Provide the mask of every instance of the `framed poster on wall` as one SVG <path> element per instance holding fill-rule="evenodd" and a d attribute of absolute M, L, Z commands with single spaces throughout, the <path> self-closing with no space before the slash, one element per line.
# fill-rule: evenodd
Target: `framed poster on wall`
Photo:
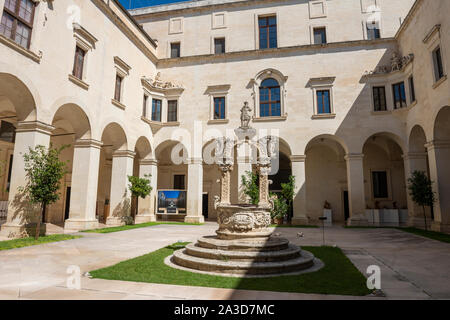
<path fill-rule="evenodd" d="M 167 214 L 173 214 L 186 213 L 186 190 L 158 190 L 158 213 Z"/>

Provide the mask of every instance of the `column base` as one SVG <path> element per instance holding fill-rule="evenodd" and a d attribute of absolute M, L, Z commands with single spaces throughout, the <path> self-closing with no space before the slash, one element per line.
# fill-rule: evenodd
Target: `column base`
<path fill-rule="evenodd" d="M 425 227 L 425 223 L 423 217 L 409 217 L 407 224 L 408 227 L 414 227 L 424 229 Z M 427 228 L 430 229 L 431 229 L 432 222 L 431 218 L 427 217 Z"/>
<path fill-rule="evenodd" d="M 0 236 L 8 238 L 13 239 L 35 236 L 36 232 L 36 224 L 34 223 L 25 225 L 21 225 L 12 223 L 6 223 L 1 226 Z M 46 225 L 45 223 L 41 223 L 40 230 L 40 236 L 44 236 L 46 232 Z"/>
<path fill-rule="evenodd" d="M 92 220 L 72 219 L 68 219 L 65 221 L 64 228 L 66 230 L 77 231 L 95 229 L 99 227 L 99 223 L 98 220 Z"/>
<path fill-rule="evenodd" d="M 441 222 L 432 221 L 431 224 L 431 228 L 429 225 L 428 230 L 445 233 L 450 233 L 450 224 L 446 224 Z"/>
<path fill-rule="evenodd" d="M 109 227 L 121 226 L 125 225 L 125 221 L 124 223 L 123 219 L 115 217 L 108 217 L 106 221 L 106 225 Z"/>
<path fill-rule="evenodd" d="M 346 224 L 348 225 L 346 226 L 370 226 L 369 222 L 366 218 L 358 217 L 352 217 L 348 219 Z"/>
<path fill-rule="evenodd" d="M 292 225 L 309 225 L 309 221 L 308 217 L 292 217 L 291 222 Z"/>
<path fill-rule="evenodd" d="M 184 220 L 185 223 L 190 223 L 199 224 L 204 223 L 204 216 L 186 216 Z"/>
<path fill-rule="evenodd" d="M 143 214 L 141 215 L 137 215 L 135 218 L 135 224 L 140 224 L 150 222 L 154 222 L 156 221 L 156 217 L 157 216 L 148 214 L 148 215 Z"/>

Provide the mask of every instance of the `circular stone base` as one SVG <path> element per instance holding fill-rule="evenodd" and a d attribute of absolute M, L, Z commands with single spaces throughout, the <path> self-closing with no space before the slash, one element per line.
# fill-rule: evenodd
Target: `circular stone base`
<path fill-rule="evenodd" d="M 181 270 L 199 274 L 212 275 L 217 276 L 239 278 L 268 278 L 280 276 L 290 276 L 303 274 L 310 273 L 318 271 L 326 265 L 319 259 L 314 257 L 313 262 L 313 266 L 307 269 L 294 272 L 290 272 L 264 275 L 238 274 L 226 273 L 207 271 L 203 271 L 189 268 L 178 265 L 173 262 L 173 255 L 169 255 L 171 256 L 166 257 L 164 261 L 165 264 L 170 267 Z M 303 250 L 302 252 L 307 252 Z"/>
<path fill-rule="evenodd" d="M 243 232 L 239 233 L 235 232 L 232 232 L 228 230 L 217 230 L 216 232 L 218 236 L 219 239 L 227 240 L 238 239 L 262 238 L 268 238 L 272 235 L 273 231 L 274 230 L 263 229 L 265 230 L 247 232 Z"/>

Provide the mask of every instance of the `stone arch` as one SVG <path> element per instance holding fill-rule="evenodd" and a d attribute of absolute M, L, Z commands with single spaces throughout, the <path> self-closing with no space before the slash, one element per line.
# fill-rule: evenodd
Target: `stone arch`
<path fill-rule="evenodd" d="M 362 153 L 365 144 L 371 139 L 375 137 L 383 137 L 391 140 L 395 142 L 400 148 L 403 154 L 405 154 L 407 150 L 405 140 L 400 137 L 399 135 L 393 132 L 385 131 L 381 131 L 383 132 L 373 132 L 368 135 L 362 137 L 361 141 L 363 142 L 359 149 Z"/>
<path fill-rule="evenodd" d="M 137 139 L 134 150 L 139 159 L 153 159 L 154 157 L 154 153 L 153 155 L 151 144 L 147 137 L 143 136 L 142 136 Z"/>
<path fill-rule="evenodd" d="M 433 134 L 433 140 L 438 141 L 450 141 L 450 106 L 443 106 L 439 111 L 436 116 L 434 121 Z"/>
<path fill-rule="evenodd" d="M 122 126 L 116 122 L 111 122 L 105 126 L 103 130 L 101 139 L 105 148 L 111 147 L 114 150 L 128 150 L 128 142 L 126 133 Z"/>
<path fill-rule="evenodd" d="M 365 142 L 363 148 L 363 164 L 365 187 L 365 192 L 366 204 L 373 209 L 403 209 L 407 208 L 407 193 L 403 155 L 405 154 L 405 147 L 400 144 L 402 140 L 397 135 L 390 133 L 382 132 L 380 133 L 371 135 Z"/>
<path fill-rule="evenodd" d="M 78 104 L 68 103 L 63 105 L 58 108 L 53 116 L 52 125 L 57 129 L 61 129 L 68 133 L 73 133 L 76 139 L 91 139 L 91 123 L 88 116 L 85 112 Z"/>
<path fill-rule="evenodd" d="M 189 158 L 189 154 L 188 150 L 185 145 L 181 142 L 174 140 L 169 140 L 171 139 L 160 142 L 155 148 L 155 158 L 159 161 L 161 157 L 162 157 L 164 152 L 170 149 L 171 151 L 169 154 L 170 160 L 171 158 L 172 163 L 179 164 L 180 164 L 179 161 L 186 163 Z M 181 157 L 178 159 L 172 159 L 171 155 L 172 151 L 173 149 L 174 155 L 178 155 Z"/>
<path fill-rule="evenodd" d="M 415 125 L 411 130 L 409 135 L 408 144 L 408 152 L 411 153 L 424 153 L 427 151 L 425 145 L 427 142 L 426 134 L 423 128 L 419 125 Z"/>
<path fill-rule="evenodd" d="M 306 145 L 304 153 L 306 157 L 305 164 L 305 173 L 306 177 L 304 186 L 306 194 L 306 211 L 310 220 L 314 223 L 319 223 L 319 217 L 323 216 L 325 203 L 330 204 L 332 211 L 332 222 L 343 222 L 350 217 L 350 212 L 345 206 L 345 194 L 348 190 L 347 179 L 347 168 L 345 159 L 345 155 L 348 153 L 346 144 L 338 137 L 329 134 L 325 134 L 314 137 Z"/>
<path fill-rule="evenodd" d="M 306 154 L 311 147 L 318 143 L 323 143 L 327 145 L 329 147 L 336 152 L 337 156 L 338 155 L 342 154 L 342 151 L 344 151 L 344 157 L 349 151 L 347 145 L 343 139 L 337 136 L 329 134 L 323 134 L 315 137 L 310 140 L 307 144 L 304 151 L 305 156 Z"/>
<path fill-rule="evenodd" d="M 37 120 L 37 111 L 36 98 L 37 94 L 34 89 L 30 87 L 30 83 L 25 84 L 19 77 L 9 73 L 0 73 L 0 97 L 2 97 L 0 101 L 0 116 L 11 119 L 15 122 L 20 121 L 33 121 Z"/>

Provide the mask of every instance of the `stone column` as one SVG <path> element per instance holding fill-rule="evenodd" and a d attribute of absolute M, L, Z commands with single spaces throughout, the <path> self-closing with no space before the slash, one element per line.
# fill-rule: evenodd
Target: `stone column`
<path fill-rule="evenodd" d="M 157 187 L 157 175 L 158 173 L 157 160 L 153 159 L 142 159 L 139 164 L 139 174 L 140 178 L 145 178 L 150 179 L 150 185 L 152 189 L 149 196 L 144 199 L 140 198 L 138 200 L 138 214 L 135 219 L 136 224 L 156 221 L 156 214 L 155 216 L 156 209 Z M 150 177 L 145 177 L 146 175 L 150 175 Z"/>
<path fill-rule="evenodd" d="M 347 165 L 347 178 L 348 184 L 349 202 L 349 206 L 350 216 L 348 220 L 348 225 L 367 225 L 368 221 L 365 215 L 366 205 L 365 196 L 364 173 L 364 169 L 363 162 L 364 154 L 347 154 L 345 158 Z"/>
<path fill-rule="evenodd" d="M 31 206 L 29 202 L 19 190 L 20 187 L 25 187 L 27 182 L 25 170 L 24 154 L 28 153 L 30 148 L 34 149 L 37 145 L 48 147 L 50 143 L 50 137 L 51 133 L 55 128 L 39 121 L 26 121 L 24 122 L 19 122 L 16 131 L 10 188 L 9 193 L 9 199 L 7 221 L 1 228 L 1 235 L 12 238 L 21 237 L 25 231 L 29 234 L 33 235 L 37 216 L 40 210 L 39 206 Z M 45 225 L 42 223 L 42 235 L 45 231 Z"/>
<path fill-rule="evenodd" d="M 133 165 L 135 154 L 134 152 L 127 150 L 118 150 L 113 153 L 110 196 L 110 215 L 107 219 L 106 224 L 110 226 L 124 225 L 123 217 L 130 216 L 131 208 L 131 195 L 128 186 L 129 185 L 128 176 L 133 175 Z"/>
<path fill-rule="evenodd" d="M 71 193 L 69 217 L 65 222 L 65 229 L 70 230 L 79 230 L 92 229 L 98 227 L 98 220 L 96 217 L 96 207 L 98 183 L 100 156 L 102 142 L 91 139 L 79 139 L 74 145 L 74 151 L 72 173 Z"/>
<path fill-rule="evenodd" d="M 406 189 L 408 209 L 408 216 L 409 214 L 408 225 L 411 226 L 417 226 L 424 227 L 423 209 L 415 204 L 410 195 L 408 187 L 408 180 L 411 176 L 414 171 L 423 171 L 428 175 L 427 157 L 427 153 L 409 153 L 403 156 L 404 162 L 406 185 Z"/>
<path fill-rule="evenodd" d="M 188 174 L 187 197 L 187 215 L 185 218 L 185 223 L 203 223 L 204 219 L 202 211 L 202 203 L 203 181 L 203 167 L 201 158 L 190 159 L 188 166 Z"/>
<path fill-rule="evenodd" d="M 306 225 L 309 223 L 307 215 L 306 204 L 306 170 L 305 166 L 306 156 L 304 155 L 294 155 L 290 157 L 291 161 L 292 169 L 292 174 L 295 178 L 294 200 L 293 203 L 293 213 L 292 224 L 297 225 Z"/>
<path fill-rule="evenodd" d="M 450 141 L 432 141 L 426 144 L 429 156 L 430 178 L 433 183 L 433 190 L 435 191 L 436 199 L 434 210 L 434 220 L 432 224 L 432 229 L 436 231 L 446 232 L 450 232 L 450 164 Z"/>
<path fill-rule="evenodd" d="M 222 164 L 224 165 L 219 165 L 219 169 L 221 174 L 221 182 L 220 180 L 221 185 L 220 192 L 221 192 L 220 197 L 220 204 L 230 205 L 231 203 L 231 174 L 232 168 L 233 168 L 231 164 Z"/>

